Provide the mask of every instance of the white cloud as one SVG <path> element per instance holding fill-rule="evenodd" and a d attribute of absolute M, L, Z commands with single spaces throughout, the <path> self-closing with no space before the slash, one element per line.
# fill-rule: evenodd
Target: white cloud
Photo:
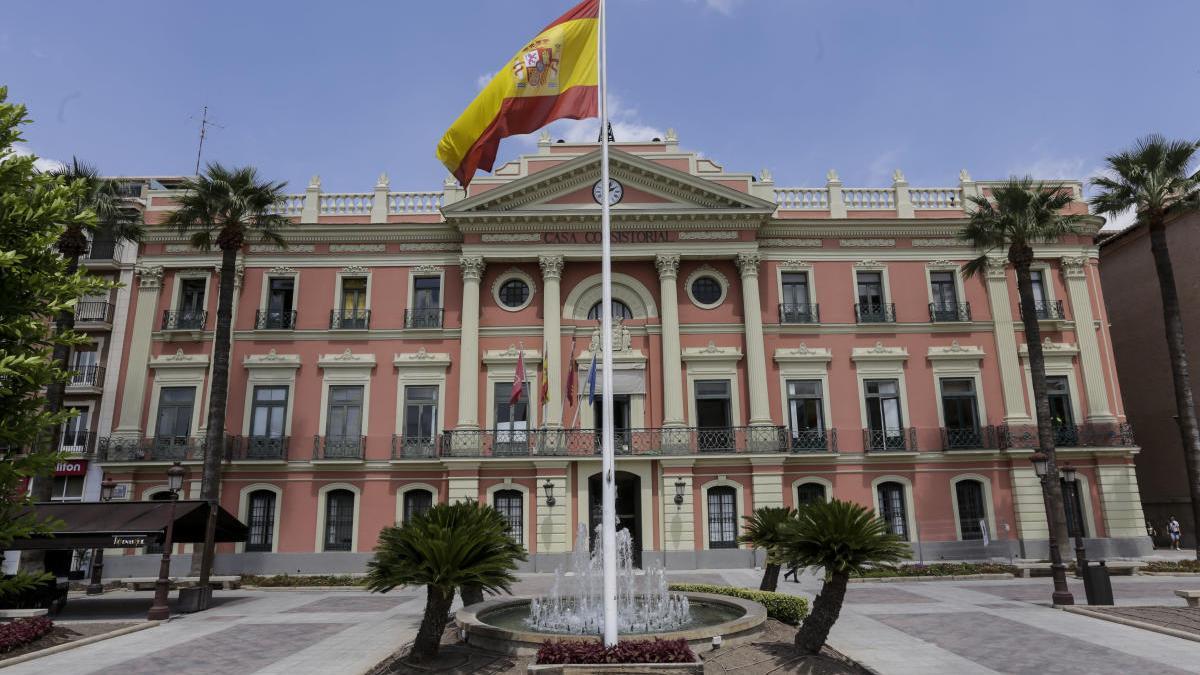
<path fill-rule="evenodd" d="M 892 184 L 894 171 L 898 169 L 897 163 L 901 153 L 895 148 L 884 152 L 876 157 L 868 166 L 866 185 L 871 186 Z"/>
<path fill-rule="evenodd" d="M 476 82 L 477 90 L 483 90 L 494 78 L 497 73 L 485 73 L 478 76 Z"/>
<path fill-rule="evenodd" d="M 39 171 L 46 172 L 56 170 L 61 168 L 65 165 L 60 161 L 42 157 L 38 157 L 33 164 Z M 36 154 L 26 146 L 22 144 L 14 144 L 13 149 L 13 153 L 18 156 L 30 156 Z"/>
<path fill-rule="evenodd" d="M 610 93 L 608 97 L 608 111 L 615 139 L 620 142 L 645 141 L 665 137 L 665 130 L 642 120 L 637 109 L 626 105 L 620 96 Z M 545 127 L 553 139 L 562 139 L 570 143 L 595 142 L 599 137 L 599 120 L 595 118 L 580 120 L 558 120 Z M 526 147 L 535 147 L 540 132 L 514 137 L 518 143 Z"/>
<path fill-rule="evenodd" d="M 717 12 L 726 15 L 730 15 L 738 6 L 742 4 L 743 0 L 703 0 L 705 7 L 709 10 Z M 691 3 L 695 3 L 698 0 L 687 0 Z"/>
<path fill-rule="evenodd" d="M 1010 174 L 1018 177 L 1029 176 L 1036 180 L 1085 180 L 1089 174 L 1085 172 L 1085 161 L 1081 158 L 1065 158 L 1044 156 L 1031 163 L 1012 170 Z"/>

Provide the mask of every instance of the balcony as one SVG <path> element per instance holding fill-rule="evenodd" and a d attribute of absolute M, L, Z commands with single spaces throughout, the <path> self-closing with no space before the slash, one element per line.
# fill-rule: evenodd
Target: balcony
<path fill-rule="evenodd" d="M 77 327 L 84 328 L 97 325 L 104 326 L 111 326 L 114 310 L 114 305 L 107 302 L 86 301 L 76 303 L 75 312 L 75 320 Z"/>
<path fill-rule="evenodd" d="M 366 438 L 362 436 L 327 436 L 314 436 L 313 460 L 363 460 Z"/>
<path fill-rule="evenodd" d="M 286 461 L 288 457 L 288 450 L 290 446 L 290 438 L 286 436 L 251 435 L 243 437 L 235 437 L 227 449 L 227 459 L 234 461 Z"/>
<path fill-rule="evenodd" d="M 863 438 L 864 448 L 867 453 L 907 452 L 918 452 L 916 428 L 863 429 Z"/>
<path fill-rule="evenodd" d="M 981 427 L 949 428 L 943 426 L 940 430 L 943 450 L 949 451 L 956 450 L 995 449 L 997 445 L 997 438 L 996 427 L 992 426 Z"/>
<path fill-rule="evenodd" d="M 296 310 L 257 310 L 255 318 L 255 330 L 294 330 L 296 326 L 296 322 L 298 314 Z"/>
<path fill-rule="evenodd" d="M 94 452 L 97 438 L 94 432 L 82 431 L 75 431 L 67 430 L 64 433 L 58 445 L 57 451 L 73 455 L 84 456 L 89 456 Z"/>
<path fill-rule="evenodd" d="M 1061 321 L 1065 320 L 1065 315 L 1063 307 L 1063 302 L 1059 300 L 1048 302 L 1039 302 L 1035 303 L 1035 315 L 1039 321 Z M 1023 315 L 1022 304 L 1018 302 L 1018 320 L 1022 319 Z"/>
<path fill-rule="evenodd" d="M 370 321 L 370 310 L 344 310 L 331 310 L 330 315 L 330 330 L 368 330 Z"/>
<path fill-rule="evenodd" d="M 122 247 L 120 243 L 113 241 L 92 241 L 88 250 L 80 260 L 82 265 L 92 268 L 108 267 L 109 268 L 116 267 L 119 263 L 122 251 Z"/>
<path fill-rule="evenodd" d="M 954 322 L 968 322 L 972 321 L 970 303 L 929 303 L 929 314 L 931 323 Z"/>
<path fill-rule="evenodd" d="M 196 332 L 204 330 L 207 320 L 207 311 L 183 311 L 163 310 L 161 331 L 191 331 Z"/>
<path fill-rule="evenodd" d="M 68 390 L 74 393 L 81 391 L 93 390 L 97 393 L 103 388 L 105 377 L 105 367 L 94 365 L 80 366 L 71 366 L 72 374 L 66 385 Z"/>
<path fill-rule="evenodd" d="M 1089 447 L 1132 447 L 1136 445 L 1131 425 L 1127 423 L 1094 423 L 1078 425 L 1054 425 L 1053 430 L 1053 440 L 1056 447 L 1066 448 Z M 1012 427 L 1005 425 L 998 428 L 998 439 L 1001 449 L 1035 449 L 1039 447 L 1038 430 L 1035 425 Z"/>
<path fill-rule="evenodd" d="M 411 436 L 393 435 L 392 440 L 392 460 L 411 459 L 429 459 L 438 457 L 438 449 L 439 439 L 435 436 Z"/>
<path fill-rule="evenodd" d="M 854 308 L 857 323 L 896 323 L 895 303 L 883 303 L 881 304 L 855 304 Z"/>
<path fill-rule="evenodd" d="M 788 435 L 790 450 L 795 453 L 826 452 L 837 453 L 837 430 L 832 428 L 823 430 L 812 429 L 789 430 Z"/>
<path fill-rule="evenodd" d="M 780 304 L 779 308 L 780 324 L 816 324 L 820 322 L 819 313 L 819 304 L 802 303 L 804 304 Z"/>
<path fill-rule="evenodd" d="M 615 432 L 615 454 L 625 456 L 788 453 L 790 448 L 786 428 L 779 426 L 706 428 L 690 427 L 619 429 Z M 593 429 L 543 429 L 539 430 L 457 430 L 444 432 L 441 439 L 440 450 L 443 457 L 595 456 L 600 454 L 600 435 Z"/>
<path fill-rule="evenodd" d="M 437 329 L 443 327 L 443 318 L 444 310 L 440 308 L 426 308 L 422 309 L 409 309 L 405 311 L 405 328 L 412 329 Z"/>
<path fill-rule="evenodd" d="M 102 462 L 164 462 L 198 460 L 203 458 L 206 441 L 201 437 L 143 437 L 139 438 L 103 437 L 98 442 L 98 459 Z"/>

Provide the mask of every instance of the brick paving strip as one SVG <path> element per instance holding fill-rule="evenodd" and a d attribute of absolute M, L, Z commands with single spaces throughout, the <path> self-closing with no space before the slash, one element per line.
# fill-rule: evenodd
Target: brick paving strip
<path fill-rule="evenodd" d="M 1200 642 L 1200 608 L 1192 607 L 1142 606 L 1119 607 L 1077 606 L 1065 608 L 1071 612 L 1157 632 L 1194 641 Z"/>

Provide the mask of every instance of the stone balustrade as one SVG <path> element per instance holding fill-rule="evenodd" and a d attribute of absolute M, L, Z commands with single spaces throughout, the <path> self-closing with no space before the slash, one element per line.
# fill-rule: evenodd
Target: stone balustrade
<path fill-rule="evenodd" d="M 372 209 L 373 199 L 371 193 L 320 193 L 319 210 L 320 215 L 370 215 Z"/>
<path fill-rule="evenodd" d="M 914 208 L 931 210 L 938 209 L 961 209 L 963 205 L 962 188 L 910 188 L 909 193 Z"/>

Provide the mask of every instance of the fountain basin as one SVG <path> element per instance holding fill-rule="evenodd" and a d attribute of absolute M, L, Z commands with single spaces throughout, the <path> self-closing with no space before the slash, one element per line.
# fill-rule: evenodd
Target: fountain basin
<path fill-rule="evenodd" d="M 456 622 L 464 634 L 467 643 L 486 650 L 512 655 L 529 655 L 535 653 L 544 641 L 559 639 L 593 639 L 598 636 L 535 631 L 524 624 L 523 620 L 528 614 L 531 597 L 503 597 L 464 607 L 456 613 Z M 696 653 L 712 649 L 712 637 L 722 636 L 722 646 L 733 646 L 751 640 L 761 632 L 767 616 L 764 606 L 751 601 L 722 595 L 689 592 L 684 594 L 688 597 L 693 617 L 688 625 L 679 630 L 649 634 L 620 634 L 625 639 L 686 639 Z"/>

